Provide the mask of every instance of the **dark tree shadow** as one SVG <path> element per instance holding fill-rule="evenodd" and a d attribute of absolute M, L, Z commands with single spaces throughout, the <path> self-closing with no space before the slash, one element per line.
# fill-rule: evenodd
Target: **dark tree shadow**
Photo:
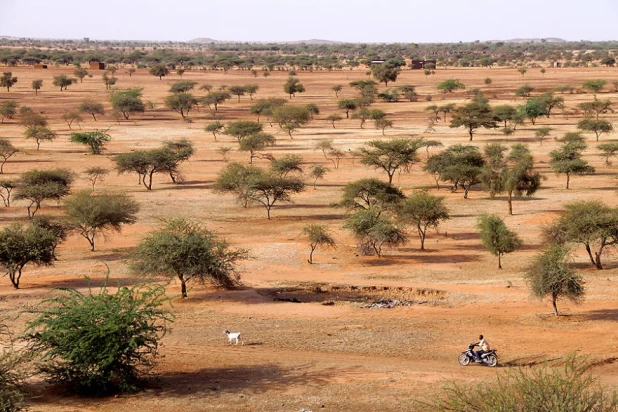
<path fill-rule="evenodd" d="M 500 363 L 503 367 L 529 367 L 544 364 L 550 365 L 555 362 L 563 360 L 563 357 L 559 357 L 549 358 L 544 355 L 536 355 L 534 356 L 522 357 Z"/>
<path fill-rule="evenodd" d="M 618 321 L 618 309 L 601 309 L 592 311 L 581 315 L 587 320 L 591 320 Z"/>
<path fill-rule="evenodd" d="M 320 387 L 328 385 L 331 379 L 342 373 L 341 369 L 333 368 L 317 371 L 312 370 L 312 365 L 303 365 L 292 368 L 284 368 L 273 364 L 250 366 L 237 366 L 226 368 L 206 368 L 191 372 L 177 372 L 161 374 L 152 382 L 154 389 L 161 394 L 171 397 L 185 397 L 189 395 L 204 395 L 222 393 L 228 394 L 247 391 L 257 394 L 261 394 L 276 390 L 284 390 L 291 386 L 298 385 Z M 353 371 L 355 369 L 349 368 L 345 372 Z"/>

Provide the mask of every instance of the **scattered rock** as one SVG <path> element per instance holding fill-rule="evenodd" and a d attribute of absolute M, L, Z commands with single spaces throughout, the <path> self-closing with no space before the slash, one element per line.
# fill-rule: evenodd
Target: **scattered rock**
<path fill-rule="evenodd" d="M 363 306 L 364 308 L 375 309 L 389 309 L 400 306 L 410 306 L 414 303 L 409 301 L 404 301 L 396 299 L 379 299 L 374 302 L 367 305 Z"/>

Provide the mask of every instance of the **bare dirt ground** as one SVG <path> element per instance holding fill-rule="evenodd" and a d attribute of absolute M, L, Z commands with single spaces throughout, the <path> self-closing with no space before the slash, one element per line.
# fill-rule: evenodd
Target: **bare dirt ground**
<path fill-rule="evenodd" d="M 277 136 L 277 145 L 269 151 L 276 157 L 292 152 L 302 155 L 308 167 L 321 162 L 332 169 L 314 190 L 311 185 L 290 204 L 275 205 L 269 222 L 264 209 L 256 205 L 244 210 L 233 196 L 214 193 L 212 186 L 217 173 L 226 164 L 216 149 L 228 145 L 232 161 L 248 162 L 248 154 L 236 151 L 235 139 L 221 134 L 217 141 L 202 129 L 211 119 L 206 109 L 191 113 L 192 125 L 184 124 L 178 114 L 164 109 L 163 100 L 176 75 L 158 79 L 139 69 L 131 78 L 120 69 L 118 87 L 144 87 L 144 99 L 155 103 L 155 109 L 118 124 L 108 115 L 95 122 L 85 116 L 82 129 L 108 128 L 113 140 L 103 156 L 88 155 L 83 147 L 68 142 L 69 128 L 59 119 L 64 109 L 75 108 L 85 97 L 107 103 L 108 95 L 98 73 L 62 92 L 51 86 L 53 75 L 72 72 L 72 68 L 10 68 L 20 80 L 10 92 L 0 91 L 0 99 L 13 99 L 44 113 L 60 136 L 55 142 L 43 142 L 39 152 L 14 119 L 0 126 L 0 134 L 22 150 L 5 167 L 5 176 L 14 177 L 31 168 L 67 167 L 78 173 L 95 164 L 112 168 L 111 155 L 133 149 L 155 147 L 165 140 L 186 137 L 196 144 L 197 153 L 183 168 L 184 184 L 173 185 L 167 176 L 156 175 L 152 193 L 137 184 L 137 176 L 110 174 L 100 187 L 131 193 L 141 205 L 138 223 L 99 241 L 97 252 L 90 252 L 86 240 L 73 236 L 61 246 L 55 267 L 25 269 L 21 289 L 15 292 L 6 278 L 0 284 L 0 311 L 14 331 L 20 332 L 29 315 L 15 316 L 40 301 L 57 285 L 86 289 L 85 275 L 102 280 L 109 265 L 112 281 L 124 284 L 135 281 L 125 265 L 129 253 L 146 231 L 157 226 L 160 217 L 185 215 L 196 219 L 226 238 L 232 245 L 249 248 L 254 258 L 241 264 L 245 288 L 228 292 L 193 283 L 188 300 L 179 299 L 179 284 L 172 282 L 168 289 L 177 321 L 162 342 L 160 362 L 151 388 L 139 394 L 100 399 L 87 399 L 64 396 L 40 381 L 33 382 L 33 410 L 49 411 L 210 410 L 233 411 L 364 410 L 396 411 L 417 409 L 416 400 L 427 400 L 439 394 L 444 381 L 472 382 L 491 379 L 510 367 L 534 365 L 547 358 L 558 365 L 567 353 L 578 351 L 598 362 L 593 370 L 605 384 L 618 385 L 615 326 L 618 319 L 618 265 L 615 252 L 607 253 L 605 271 L 594 270 L 580 248 L 575 250 L 575 262 L 586 280 L 587 296 L 582 306 L 559 301 L 564 316 L 553 317 L 549 303 L 531 299 L 521 274 L 541 247 L 541 229 L 568 201 L 598 198 L 613 206 L 617 202 L 615 171 L 599 154 L 591 134 L 586 157 L 598 172 L 593 176 L 572 178 L 570 190 L 565 190 L 565 176 L 555 176 L 548 167 L 548 153 L 557 147 L 554 138 L 574 129 L 580 118 L 558 114 L 521 127 L 507 139 L 497 130 L 479 130 L 472 143 L 482 146 L 488 142 L 528 143 L 546 180 L 534 197 L 514 201 L 514 216 L 508 216 L 505 198 L 490 199 L 486 191 L 472 190 L 469 199 L 445 189 L 438 191 L 420 164 L 393 180 L 406 193 L 421 187 L 446 197 L 452 218 L 429 235 L 423 252 L 413 231 L 407 246 L 387 250 L 382 258 L 359 256 L 351 235 L 342 228 L 346 211 L 328 206 L 340 198 L 343 185 L 361 177 L 386 177 L 347 156 L 337 171 L 313 147 L 319 139 L 331 138 L 345 153 L 382 134 L 370 125 L 361 130 L 356 120 L 342 120 L 334 129 L 324 118 L 337 111 L 333 84 L 345 85 L 341 98 L 356 96 L 347 83 L 367 77 L 362 70 L 297 74 L 307 91 L 292 99 L 293 104 L 316 103 L 322 112 L 292 138 L 268 124 L 265 129 Z M 435 86 L 447 78 L 459 78 L 468 88 L 482 87 L 492 104 L 521 104 L 512 91 L 527 82 L 541 92 L 567 83 L 577 87 L 589 79 L 615 80 L 618 68 L 548 69 L 545 75 L 532 68 L 523 78 L 515 69 L 443 69 L 426 79 L 421 71 L 404 71 L 395 85 L 414 84 L 421 95 L 420 102 L 376 103 L 395 122 L 384 138 L 421 135 L 449 144 L 468 143 L 466 131 L 437 122 L 434 133 L 427 133 L 426 95 L 431 94 L 436 104 L 465 102 L 467 94 L 437 95 Z M 498 213 L 522 237 L 525 247 L 503 259 L 504 270 L 497 270 L 497 260 L 482 248 L 474 222 L 482 212 Z M 281 88 L 287 74 L 275 71 L 268 79 L 245 72 L 188 72 L 182 78 L 216 86 L 259 83 L 257 98 L 287 97 Z M 482 332 L 499 352 L 502 368 L 457 365 L 457 355 Z M 337 239 L 338 249 L 316 251 L 313 266 L 307 263 L 309 247 L 300 230 L 307 223 L 325 223 Z M 223 121 L 252 118 L 247 111 L 252 101 L 245 95 L 239 104 L 235 97 L 219 107 Z M 25 204 L 16 202 L 13 207 L 0 209 L 1 222 L 26 221 Z M 411 304 L 390 309 L 371 309 L 366 306 L 378 299 L 399 299 Z M 548 125 L 556 130 L 541 146 L 534 137 L 535 127 Z M 587 94 L 564 94 L 568 111 L 593 96 Z M 245 346 L 229 346 L 223 329 L 242 332 Z M 61 215 L 60 205 L 46 202 L 41 214 Z M 29 87 L 33 78 L 45 80 L 37 98 Z M 87 178 L 79 177 L 75 188 L 87 188 Z M 618 99 L 615 93 L 601 93 L 600 98 Z M 483 86 L 486 76 L 493 80 L 491 89 Z M 615 141 L 615 135 L 601 136 L 602 141 Z M 615 122 L 617 116 L 611 113 L 604 117 Z M 267 166 L 267 160 L 256 160 L 259 166 Z"/>

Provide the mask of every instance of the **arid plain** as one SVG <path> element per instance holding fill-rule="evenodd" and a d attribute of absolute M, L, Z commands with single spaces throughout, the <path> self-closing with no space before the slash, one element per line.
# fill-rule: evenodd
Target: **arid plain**
<path fill-rule="evenodd" d="M 589 133 L 585 157 L 596 169 L 594 176 L 573 176 L 570 190 L 565 189 L 565 178 L 550 171 L 548 153 L 559 145 L 554 139 L 575 129 L 583 114 L 572 111 L 578 103 L 594 99 L 592 93 L 564 94 L 566 109 L 520 127 L 508 138 L 498 130 L 478 130 L 472 143 L 482 148 L 488 142 L 529 144 L 538 170 L 547 178 L 533 197 L 514 200 L 514 216 L 509 216 L 505 197 L 490 198 L 488 193 L 475 186 L 467 199 L 447 187 L 436 190 L 432 177 L 421 169 L 426 156 L 421 149 L 418 163 L 407 173 L 396 174 L 393 182 L 407 194 L 422 187 L 445 197 L 452 218 L 430 232 L 423 252 L 411 227 L 406 246 L 386 249 L 382 257 L 359 255 L 354 237 L 343 226 L 346 210 L 334 207 L 347 183 L 366 177 L 386 178 L 385 174 L 361 164 L 358 158 L 345 156 L 337 170 L 314 146 L 321 139 L 333 139 L 334 145 L 349 154 L 370 140 L 412 136 L 438 140 L 446 146 L 469 143 L 466 130 L 449 128 L 448 122 L 438 121 L 427 134 L 428 104 L 465 103 L 471 98 L 467 90 L 445 95 L 437 93 L 436 85 L 449 78 L 460 79 L 468 89 L 481 88 L 492 104 L 523 104 L 513 91 L 526 83 L 543 92 L 566 84 L 577 88 L 590 79 L 617 80 L 617 68 L 589 68 L 531 69 L 523 76 L 513 68 L 438 69 L 428 78 L 421 71 L 403 70 L 395 85 L 413 84 L 420 96 L 419 102 L 375 103 L 395 125 L 383 135 L 369 123 L 361 130 L 358 120 L 344 119 L 333 126 L 324 118 L 339 111 L 332 85 L 344 84 L 340 97 L 357 97 L 350 81 L 368 78 L 364 69 L 296 73 L 307 91 L 291 99 L 291 104 L 316 104 L 321 112 L 292 136 L 265 122 L 265 131 L 275 134 L 278 143 L 266 151 L 274 156 L 301 154 L 308 187 L 291 202 L 274 205 L 270 221 L 261 205 L 243 208 L 233 195 L 215 193 L 213 186 L 218 172 L 226 165 L 218 149 L 230 146 L 229 160 L 248 164 L 249 154 L 238 150 L 235 138 L 221 134 L 216 140 L 202 128 L 213 120 L 206 107 L 190 113 L 190 125 L 162 104 L 171 84 L 181 79 L 173 73 L 160 80 L 141 68 L 130 77 L 120 68 L 116 74 L 118 88 L 143 87 L 143 100 L 154 102 L 154 108 L 118 123 L 107 114 L 96 122 L 85 115 L 81 130 L 108 129 L 112 139 L 103 155 L 90 155 L 85 148 L 67 141 L 71 131 L 60 118 L 65 109 L 76 108 L 86 97 L 109 105 L 109 94 L 98 72 L 61 92 L 50 84 L 54 75 L 73 73 L 71 66 L 39 70 L 28 67 L 9 68 L 20 81 L 9 92 L 0 90 L 0 96 L 44 113 L 60 137 L 36 150 L 36 143 L 25 139 L 17 118 L 0 125 L 0 134 L 21 150 L 4 167 L 6 178 L 34 168 L 67 167 L 79 174 L 94 164 L 113 169 L 112 156 L 133 149 L 158 147 L 163 141 L 185 137 L 195 144 L 196 154 L 182 166 L 183 183 L 174 185 L 166 175 L 156 174 L 152 192 L 137 184 L 137 176 L 110 174 L 98 187 L 129 193 L 140 203 L 139 222 L 100 240 L 96 252 L 90 252 L 87 242 L 75 234 L 60 246 L 56 265 L 44 268 L 26 267 L 20 289 L 15 291 L 5 277 L 0 284 L 0 309 L 13 331 L 21 331 L 29 315 L 16 316 L 48 296 L 52 287 L 88 288 L 85 276 L 102 281 L 109 266 L 111 281 L 125 284 L 137 281 L 127 268 L 128 254 L 146 232 L 158 226 L 161 217 L 187 216 L 218 232 L 234 246 L 248 248 L 253 258 L 240 264 L 244 288 L 229 291 L 192 283 L 186 300 L 179 298 L 180 285 L 173 281 L 167 288 L 176 320 L 162 344 L 152 387 L 144 392 L 113 398 L 92 399 L 63 396 L 41 381 L 32 381 L 32 410 L 59 411 L 191 410 L 254 411 L 342 410 L 393 411 L 416 409 L 415 400 L 427 400 L 438 394 L 447 379 L 465 383 L 492 379 L 507 368 L 534 365 L 546 359 L 557 365 L 574 350 L 597 362 L 592 371 L 606 384 L 618 386 L 616 323 L 618 319 L 618 255 L 611 248 L 605 257 L 605 270 L 591 267 L 582 247 L 574 250 L 575 264 L 586 281 L 586 298 L 580 306 L 561 300 L 562 317 L 553 317 L 550 302 L 533 299 L 522 277 L 526 267 L 542 247 L 542 225 L 548 222 L 570 201 L 599 199 L 613 206 L 618 199 L 615 166 L 607 165 L 596 148 L 595 136 Z M 259 84 L 256 98 L 287 97 L 282 88 L 288 72 L 274 72 L 267 78 L 244 71 L 187 71 L 181 78 L 215 86 Z M 496 212 L 523 239 L 523 247 L 503 259 L 503 270 L 497 270 L 497 259 L 482 247 L 475 224 L 479 214 Z M 457 356 L 481 332 L 500 353 L 500 368 L 458 365 Z M 337 240 L 337 249 L 317 249 L 313 265 L 307 262 L 309 244 L 300 230 L 308 223 L 325 224 Z M 223 123 L 240 119 L 255 120 L 248 107 L 254 102 L 244 95 L 239 101 L 234 97 L 218 107 Z M 0 210 L 1 222 L 27 221 L 26 204 L 18 202 Z M 410 300 L 414 304 L 385 310 L 364 307 L 380 297 Z M 331 169 L 314 189 L 307 170 L 318 163 Z M 242 332 L 245 346 L 229 346 L 223 329 Z M 60 204 L 47 201 L 39 213 L 62 216 Z M 541 146 L 534 133 L 542 125 L 555 129 Z M 44 79 L 37 97 L 29 87 L 33 79 Z M 88 188 L 89 182 L 83 175 L 76 179 L 75 189 Z M 605 91 L 598 96 L 616 102 L 618 94 Z M 601 136 L 601 142 L 616 141 L 615 133 Z M 608 113 L 602 117 L 615 123 L 618 114 Z M 270 161 L 257 158 L 255 165 L 267 166 Z M 483 83 L 488 76 L 493 80 L 490 88 Z"/>

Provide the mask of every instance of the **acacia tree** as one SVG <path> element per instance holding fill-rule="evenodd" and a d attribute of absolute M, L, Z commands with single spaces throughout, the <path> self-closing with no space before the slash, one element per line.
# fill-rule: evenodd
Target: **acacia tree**
<path fill-rule="evenodd" d="M 263 125 L 257 122 L 251 121 L 245 121 L 241 120 L 239 121 L 234 121 L 229 123 L 225 128 L 224 134 L 232 136 L 236 138 L 239 144 L 242 140 L 242 139 L 248 136 L 262 132 L 263 128 Z"/>
<path fill-rule="evenodd" d="M 382 134 L 384 137 L 385 133 L 385 129 L 393 126 L 393 121 L 384 118 L 380 118 L 375 120 L 375 125 L 376 129 L 380 129 L 382 130 Z"/>
<path fill-rule="evenodd" d="M 351 209 L 366 209 L 373 208 L 377 211 L 394 209 L 405 197 L 402 191 L 389 184 L 377 179 L 369 178 L 348 183 L 344 188 L 341 201 L 336 205 Z"/>
<path fill-rule="evenodd" d="M 205 126 L 204 130 L 213 134 L 215 141 L 217 141 L 217 134 L 222 132 L 222 131 L 225 127 L 219 120 L 215 120 L 215 122 L 211 123 L 206 126 Z"/>
<path fill-rule="evenodd" d="M 515 232 L 509 230 L 503 220 L 498 215 L 493 215 L 485 214 L 477 219 L 477 227 L 480 231 L 480 235 L 483 246 L 493 254 L 498 257 L 498 268 L 502 270 L 501 259 L 502 255 L 507 254 L 512 252 L 522 244 L 521 240 Z"/>
<path fill-rule="evenodd" d="M 137 173 L 139 182 L 143 184 L 148 191 L 152 190 L 152 183 L 154 174 L 158 172 L 165 172 L 171 158 L 171 153 L 167 150 L 161 149 L 140 150 L 127 153 L 122 153 L 114 157 L 115 167 L 119 174 L 123 174 L 129 172 Z"/>
<path fill-rule="evenodd" d="M 253 100 L 253 95 L 256 94 L 259 89 L 259 85 L 255 84 L 248 84 L 244 86 L 244 88 L 246 92 L 250 97 L 250 100 Z"/>
<path fill-rule="evenodd" d="M 358 107 L 358 103 L 356 99 L 342 99 L 338 101 L 338 108 L 345 111 L 346 115 L 346 118 L 349 118 L 349 112 L 352 111 L 356 110 Z"/>
<path fill-rule="evenodd" d="M 23 173 L 17 184 L 17 191 L 15 197 L 18 200 L 22 199 L 31 201 L 27 209 L 29 218 L 33 218 L 44 200 L 59 200 L 68 195 L 70 191 L 70 187 L 74 180 L 74 174 L 66 169 L 40 170 L 34 169 Z"/>
<path fill-rule="evenodd" d="M 55 132 L 44 126 L 33 125 L 27 128 L 24 133 L 25 138 L 35 140 L 37 145 L 37 150 L 41 149 L 40 148 L 41 141 L 53 141 L 57 136 Z"/>
<path fill-rule="evenodd" d="M 512 202 L 513 196 L 520 197 L 524 195 L 530 197 L 540 188 L 542 177 L 540 173 L 534 171 L 534 160 L 527 146 L 522 144 L 512 145 L 510 154 L 506 157 L 503 156 L 507 149 L 503 146 L 498 144 L 490 144 L 485 149 L 486 164 L 481 174 L 481 180 L 484 185 L 490 192 L 492 199 L 496 194 L 503 193 L 507 193 L 507 198 L 509 213 L 512 216 Z"/>
<path fill-rule="evenodd" d="M 105 111 L 103 105 L 92 100 L 85 100 L 80 104 L 79 109 L 82 112 L 92 115 L 93 119 L 97 122 L 96 115 L 104 115 Z"/>
<path fill-rule="evenodd" d="M 170 95 L 165 98 L 165 105 L 170 109 L 179 113 L 183 119 L 186 119 L 191 109 L 198 104 L 198 101 L 191 93 L 181 92 L 179 93 L 174 93 Z"/>
<path fill-rule="evenodd" d="M 598 80 L 591 80 L 587 81 L 582 84 L 582 87 L 586 88 L 593 92 L 595 95 L 601 91 L 605 86 L 608 83 L 604 80 L 596 79 Z"/>
<path fill-rule="evenodd" d="M 268 146 L 275 146 L 275 138 L 273 135 L 261 132 L 249 135 L 242 138 L 239 143 L 239 151 L 246 151 L 250 152 L 250 164 L 252 164 L 253 158 L 258 156 L 257 152 L 263 150 Z"/>
<path fill-rule="evenodd" d="M 72 129 L 72 124 L 75 123 L 81 128 L 81 127 L 80 123 L 84 120 L 83 119 L 77 112 L 73 111 L 66 111 L 61 117 L 67 124 L 70 130 Z"/>
<path fill-rule="evenodd" d="M 457 79 L 447 79 L 439 84 L 437 87 L 438 90 L 444 93 L 450 93 L 456 90 L 461 89 L 465 89 L 465 85 Z"/>
<path fill-rule="evenodd" d="M 571 175 L 587 175 L 595 173 L 594 167 L 590 166 L 586 160 L 582 159 L 582 153 L 587 147 L 580 133 L 566 133 L 564 137 L 558 140 L 564 144 L 558 149 L 554 150 L 549 153 L 551 159 L 550 164 L 551 168 L 557 175 L 564 174 L 567 176 L 566 189 L 569 189 L 570 179 Z"/>
<path fill-rule="evenodd" d="M 101 154 L 102 150 L 104 150 L 104 146 L 107 142 L 111 141 L 111 136 L 105 131 L 95 130 L 97 131 L 89 132 L 72 133 L 70 137 L 70 141 L 74 143 L 79 143 L 90 147 L 91 153 L 96 155 Z"/>
<path fill-rule="evenodd" d="M 92 190 L 95 191 L 95 186 L 97 182 L 103 182 L 104 178 L 111 172 L 107 169 L 102 167 L 95 166 L 87 169 L 84 172 L 90 181 L 92 185 Z"/>
<path fill-rule="evenodd" d="M 284 92 L 288 94 L 290 99 L 294 96 L 295 98 L 296 93 L 301 93 L 305 92 L 305 87 L 301 84 L 299 79 L 293 76 L 289 76 L 285 83 L 283 87 Z"/>
<path fill-rule="evenodd" d="M 608 121 L 601 119 L 597 120 L 589 118 L 586 118 L 577 123 L 577 128 L 584 132 L 591 132 L 595 133 L 597 142 L 601 134 L 608 134 L 614 131 L 613 125 Z"/>
<path fill-rule="evenodd" d="M 291 139 L 294 131 L 311 120 L 311 114 L 306 106 L 287 105 L 283 105 L 274 108 L 272 117 L 274 122 L 278 123 L 281 129 L 287 132 Z"/>
<path fill-rule="evenodd" d="M 122 114 L 122 115 L 127 121 L 131 115 L 135 113 L 143 113 L 145 110 L 145 106 L 141 98 L 143 88 L 133 88 L 135 89 L 118 90 L 114 90 L 110 98 L 110 101 L 114 110 Z"/>
<path fill-rule="evenodd" d="M 318 179 L 323 179 L 326 173 L 330 171 L 328 168 L 322 165 L 314 165 L 311 169 L 310 175 L 314 180 L 313 185 L 313 189 L 316 189 L 316 184 Z"/>
<path fill-rule="evenodd" d="M 561 246 L 551 246 L 542 253 L 536 257 L 524 276 L 534 296 L 542 299 L 547 296 L 551 298 L 555 317 L 560 315 L 557 306 L 557 300 L 560 298 L 566 298 L 576 303 L 580 302 L 585 294 L 584 283 L 583 279 L 575 270 L 570 267 L 568 262 L 569 256 L 569 249 Z"/>
<path fill-rule="evenodd" d="M 474 101 L 470 103 L 454 109 L 450 125 L 451 128 L 464 127 L 467 129 L 470 137 L 469 141 L 472 141 L 475 130 L 481 127 L 488 128 L 496 128 L 497 126 L 492 110 L 489 105 L 481 102 Z"/>
<path fill-rule="evenodd" d="M 252 185 L 254 180 L 258 178 L 264 171 L 254 166 L 247 166 L 237 163 L 229 163 L 224 169 L 220 171 L 215 184 L 215 189 L 219 192 L 225 192 L 234 193 L 243 207 L 247 208 L 253 192 Z"/>
<path fill-rule="evenodd" d="M 91 247 L 91 251 L 95 251 L 95 237 L 99 234 L 103 235 L 109 231 L 120 232 L 123 225 L 136 223 L 137 219 L 136 215 L 139 210 L 139 206 L 136 201 L 126 194 L 94 193 L 88 190 L 84 190 L 76 193 L 65 200 L 64 205 L 68 223 L 71 229 L 86 239 L 89 243 Z"/>
<path fill-rule="evenodd" d="M 313 254 L 318 246 L 323 246 L 335 248 L 336 247 L 336 243 L 334 239 L 328 232 L 324 225 L 316 224 L 310 224 L 303 227 L 302 233 L 307 236 L 310 243 L 311 250 L 309 256 L 308 263 L 313 264 Z"/>
<path fill-rule="evenodd" d="M 278 159 L 272 158 L 271 161 L 271 171 L 282 177 L 286 177 L 289 173 L 293 172 L 297 172 L 302 173 L 303 171 L 302 167 L 303 159 L 302 157 L 298 155 L 288 154 Z"/>
<path fill-rule="evenodd" d="M 14 86 L 15 82 L 16 84 L 19 78 L 12 76 L 12 72 L 3 72 L 2 76 L 0 76 L 0 87 L 5 87 L 7 88 L 7 92 L 10 92 L 10 88 Z"/>
<path fill-rule="evenodd" d="M 382 140 L 373 140 L 368 142 L 366 147 L 360 148 L 361 158 L 361 163 L 370 166 L 384 170 L 387 174 L 390 185 L 392 181 L 394 175 L 397 170 L 409 170 L 412 164 L 418 161 L 417 151 L 422 145 L 422 138 L 416 139 L 411 139 L 404 138 L 400 139 L 394 139 L 386 141 Z"/>
<path fill-rule="evenodd" d="M 516 107 L 511 105 L 499 105 L 492 108 L 494 117 L 497 121 L 504 122 L 504 128 L 507 128 L 509 126 L 508 122 L 512 122 L 518 117 L 518 111 Z"/>
<path fill-rule="evenodd" d="M 114 77 L 111 77 L 107 76 L 107 72 L 105 72 L 102 76 L 102 80 L 105 85 L 107 90 L 108 90 L 113 86 L 116 84 L 118 79 Z"/>
<path fill-rule="evenodd" d="M 18 103 L 10 100 L 0 102 L 0 124 L 3 124 L 5 119 L 13 119 L 17 112 Z"/>
<path fill-rule="evenodd" d="M 539 139 L 541 146 L 543 142 L 543 139 L 549 135 L 553 130 L 551 127 L 548 127 L 544 126 L 539 128 L 535 131 L 535 136 Z"/>
<path fill-rule="evenodd" d="M 608 112 L 613 112 L 613 109 L 611 107 L 612 103 L 610 99 L 604 100 L 596 99 L 591 102 L 584 102 L 579 104 L 578 106 L 584 113 L 585 117 L 595 117 L 595 120 L 599 120 L 599 116 Z"/>
<path fill-rule="evenodd" d="M 6 207 L 10 207 L 11 197 L 12 192 L 18 185 L 17 180 L 11 179 L 4 179 L 0 181 L 0 197 L 2 198 L 3 202 Z"/>
<path fill-rule="evenodd" d="M 535 89 L 535 87 L 525 84 L 517 89 L 515 92 L 515 96 L 520 97 L 526 98 L 531 96 L 531 94 Z"/>
<path fill-rule="evenodd" d="M 15 223 L 4 228 L 0 233 L 0 263 L 6 272 L 14 288 L 18 290 L 23 269 L 29 263 L 39 266 L 45 265 L 47 266 L 52 265 L 55 260 L 55 249 L 59 241 L 57 235 L 52 231 L 33 223 L 26 227 L 22 226 L 21 224 Z"/>
<path fill-rule="evenodd" d="M 440 222 L 449 219 L 448 209 L 444 203 L 444 197 L 434 196 L 426 191 L 417 191 L 399 204 L 397 210 L 397 214 L 401 221 L 411 224 L 415 226 L 421 243 L 421 250 L 425 250 L 424 246 L 428 227 L 437 228 Z"/>
<path fill-rule="evenodd" d="M 599 201 L 576 201 L 566 205 L 556 220 L 544 228 L 545 235 L 548 241 L 561 245 L 569 243 L 578 243 L 584 245 L 592 264 L 598 269 L 603 269 L 601 257 L 605 248 L 618 244 L 618 209 L 606 205 Z"/>
<path fill-rule="evenodd" d="M 331 114 L 325 119 L 330 122 L 331 122 L 333 129 L 335 129 L 335 123 L 340 121 L 343 119 L 340 115 L 336 114 Z"/>
<path fill-rule="evenodd" d="M 395 82 L 397 78 L 400 71 L 400 67 L 389 63 L 391 61 L 387 61 L 382 64 L 372 66 L 371 69 L 372 74 L 377 81 L 385 84 L 386 87 L 388 87 L 388 81 Z"/>
<path fill-rule="evenodd" d="M 76 77 L 80 79 L 80 83 L 83 83 L 83 78 L 87 76 L 88 76 L 88 72 L 85 68 L 77 66 L 74 71 L 73 73 Z"/>
<path fill-rule="evenodd" d="M 456 104 L 452 103 L 450 103 L 438 107 L 438 110 L 444 114 L 443 120 L 446 122 L 448 113 L 452 113 L 455 109 L 456 108 Z"/>
<path fill-rule="evenodd" d="M 464 190 L 464 198 L 467 199 L 470 188 L 475 185 L 481 182 L 480 176 L 485 162 L 477 146 L 457 144 L 449 147 L 441 153 L 433 156 L 428 159 L 424 169 L 426 171 L 433 174 L 436 184 L 439 189 L 439 181 L 450 181 L 453 185 L 452 190 L 455 191 L 461 186 Z"/>
<path fill-rule="evenodd" d="M 249 257 L 248 251 L 244 249 L 231 249 L 226 241 L 220 238 L 213 232 L 196 223 L 184 218 L 177 218 L 164 221 L 163 227 L 148 234 L 137 247 L 133 258 L 132 269 L 139 274 L 172 278 L 177 277 L 181 283 L 181 293 L 183 298 L 187 298 L 187 282 L 211 283 L 217 286 L 231 288 L 237 285 L 240 279 L 240 275 L 236 269 L 237 262 Z"/>
<path fill-rule="evenodd" d="M 340 161 L 344 156 L 345 158 L 345 153 L 339 149 L 334 147 L 332 139 L 324 139 L 317 142 L 315 146 L 316 149 L 322 151 L 325 159 L 331 161 L 333 164 L 335 169 L 338 169 Z"/>
<path fill-rule="evenodd" d="M 270 210 L 278 202 L 291 202 L 291 194 L 300 193 L 305 189 L 305 185 L 300 178 L 292 177 L 283 177 L 271 171 L 266 171 L 258 168 L 245 166 L 234 163 L 229 165 L 219 173 L 215 187 L 218 191 L 225 192 L 230 192 L 237 195 L 243 207 L 247 207 L 249 202 L 254 202 L 262 204 L 266 210 L 268 220 L 271 219 Z"/>
<path fill-rule="evenodd" d="M 201 99 L 202 103 L 209 107 L 214 107 L 215 111 L 218 111 L 218 106 L 223 103 L 231 97 L 230 93 L 223 91 L 215 91 L 211 92 L 206 96 Z"/>
<path fill-rule="evenodd" d="M 169 90 L 172 93 L 187 93 L 193 90 L 194 88 L 197 84 L 198 83 L 194 81 L 183 80 L 173 83 Z"/>
<path fill-rule="evenodd" d="M 537 118 L 543 116 L 547 116 L 549 112 L 545 103 L 539 98 L 534 97 L 527 100 L 525 105 L 519 107 L 520 112 L 524 118 L 530 119 L 530 120 L 534 126 Z"/>
<path fill-rule="evenodd" d="M 69 77 L 64 74 L 60 74 L 62 75 L 54 76 L 52 84 L 55 86 L 60 87 L 60 91 L 66 90 L 69 86 L 77 82 L 76 78 Z"/>
<path fill-rule="evenodd" d="M 359 241 L 359 248 L 363 254 L 369 255 L 374 253 L 380 258 L 382 254 L 382 249 L 385 245 L 392 246 L 402 245 L 408 240 L 402 229 L 397 226 L 390 217 L 382 213 L 381 209 L 373 208 L 359 210 L 349 216 L 346 220 L 344 227 L 352 232 Z"/>
<path fill-rule="evenodd" d="M 343 86 L 339 84 L 334 86 L 333 87 L 332 85 L 331 90 L 335 92 L 337 98 L 339 97 L 339 93 L 343 90 Z"/>
<path fill-rule="evenodd" d="M 0 138 L 0 156 L 2 160 L 0 164 L 0 174 L 4 174 L 3 168 L 7 160 L 20 150 L 15 148 L 10 141 Z"/>
<path fill-rule="evenodd" d="M 38 96 L 38 90 L 40 90 L 41 89 L 43 84 L 43 80 L 39 79 L 35 80 L 33 80 L 31 86 L 34 91 L 35 89 L 35 96 Z"/>
<path fill-rule="evenodd" d="M 169 70 L 167 66 L 163 64 L 155 64 L 149 69 L 149 73 L 154 76 L 159 77 L 160 80 L 165 76 L 169 74 Z"/>
<path fill-rule="evenodd" d="M 616 157 L 618 154 L 618 143 L 603 143 L 596 146 L 602 152 L 602 156 L 604 156 L 606 165 L 611 165 L 610 157 Z M 0 167 L 0 171 L 1 173 L 1 169 Z"/>
<path fill-rule="evenodd" d="M 251 182 L 250 199 L 263 205 L 267 212 L 267 217 L 269 221 L 271 218 L 270 212 L 275 203 L 280 202 L 291 202 L 291 195 L 304 191 L 305 185 L 301 179 L 294 177 L 282 177 L 272 173 L 262 172 L 256 179 Z"/>
<path fill-rule="evenodd" d="M 40 114 L 33 111 L 33 109 L 27 106 L 22 106 L 19 110 L 19 114 L 21 117 L 20 123 L 27 128 L 31 126 L 48 126 L 48 120 Z"/>
<path fill-rule="evenodd" d="M 257 121 L 259 124 L 261 115 L 272 114 L 272 108 L 270 100 L 258 99 L 254 104 L 250 106 L 249 110 L 251 114 L 257 115 Z"/>
<path fill-rule="evenodd" d="M 228 90 L 229 90 L 230 94 L 235 95 L 238 97 L 238 101 L 240 104 L 240 97 L 246 95 L 247 91 L 245 86 L 237 85 L 232 85 L 234 86 L 230 86 Z"/>
<path fill-rule="evenodd" d="M 564 98 L 559 96 L 555 96 L 552 92 L 546 92 L 537 97 L 537 98 L 545 107 L 546 112 L 546 116 L 549 118 L 552 110 L 555 108 L 564 109 Z"/>

